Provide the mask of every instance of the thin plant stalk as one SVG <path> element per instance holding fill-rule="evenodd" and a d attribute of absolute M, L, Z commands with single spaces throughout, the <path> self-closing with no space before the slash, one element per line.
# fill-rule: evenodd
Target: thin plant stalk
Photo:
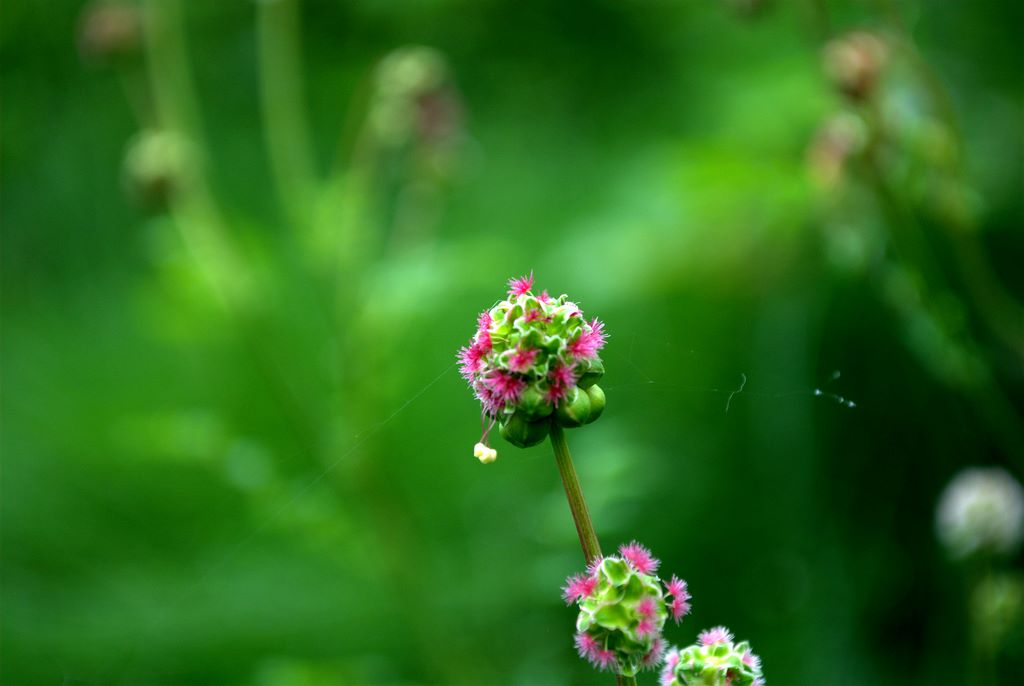
<path fill-rule="evenodd" d="M 563 428 L 556 421 L 552 421 L 550 435 L 556 461 L 580 542 L 587 564 L 599 559 L 602 555 L 599 542 L 591 518 L 573 463 Z"/>
<path fill-rule="evenodd" d="M 149 81 L 153 90 L 156 123 L 160 129 L 182 137 L 188 147 L 189 162 L 186 173 L 185 188 L 172 199 L 171 208 L 176 224 L 188 249 L 205 272 L 222 303 L 230 309 L 244 308 L 249 299 L 251 284 L 231 241 L 205 175 L 206 150 L 194 86 L 191 77 L 186 48 L 181 3 L 177 0 L 148 0 L 144 6 L 146 51 Z"/>
<path fill-rule="evenodd" d="M 311 193 L 316 180 L 310 136 L 303 107 L 304 94 L 300 53 L 300 28 L 299 3 L 295 0 L 277 0 L 272 2 L 257 3 L 257 36 L 261 101 L 265 136 L 273 176 L 289 219 L 298 228 L 306 223 Z"/>

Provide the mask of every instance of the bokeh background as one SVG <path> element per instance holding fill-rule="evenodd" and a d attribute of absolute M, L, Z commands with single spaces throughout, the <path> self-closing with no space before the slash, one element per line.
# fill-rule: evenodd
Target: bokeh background
<path fill-rule="evenodd" d="M 702 629 L 725 623 L 761 653 L 771 685 L 1016 683 L 1024 670 L 1021 625 L 1010 620 L 981 659 L 968 605 L 972 570 L 949 559 L 935 538 L 934 505 L 945 483 L 965 465 L 1001 465 L 1020 478 L 1024 464 L 1024 91 L 1020 2 L 778 0 L 534 2 L 500 0 L 79 3 L 4 2 L 0 41 L 2 68 L 2 681 L 6 684 L 366 684 L 610 684 L 572 653 L 573 612 L 560 602 L 559 583 L 583 564 L 549 445 L 521 450 L 500 443 L 495 465 L 473 459 L 480 411 L 453 364 L 480 311 L 502 296 L 507 278 L 534 270 L 541 288 L 567 293 L 607 324 L 605 416 L 568 436 L 605 550 L 638 537 L 691 585 L 695 612 L 666 635 L 684 646 Z M 1000 569 L 1021 571 L 1020 552 Z"/>

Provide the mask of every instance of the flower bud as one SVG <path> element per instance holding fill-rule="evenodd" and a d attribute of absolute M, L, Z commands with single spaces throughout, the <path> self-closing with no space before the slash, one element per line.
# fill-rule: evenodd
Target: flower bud
<path fill-rule="evenodd" d="M 868 140 L 867 126 L 859 116 L 851 113 L 842 113 L 833 116 L 826 120 L 817 133 L 807 152 L 807 163 L 811 177 L 819 186 L 825 189 L 835 188 L 845 176 L 851 160 L 863 151 Z"/>
<path fill-rule="evenodd" d="M 576 388 L 566 402 L 561 403 L 556 410 L 555 417 L 560 425 L 567 428 L 579 427 L 588 422 L 591 412 L 591 404 L 590 397 L 587 391 Z"/>
<path fill-rule="evenodd" d="M 542 418 L 549 417 L 553 411 L 553 407 L 547 402 L 543 392 L 542 392 L 535 386 L 530 386 L 525 389 L 521 395 L 518 406 L 520 411 L 524 413 L 531 421 Z"/>
<path fill-rule="evenodd" d="M 438 145 L 450 144 L 461 132 L 463 113 L 461 100 L 453 85 L 447 61 L 440 51 L 424 46 L 406 46 L 389 53 L 377 67 L 374 80 L 374 90 L 369 115 L 371 130 L 378 141 L 386 146 L 395 147 L 417 142 Z"/>
<path fill-rule="evenodd" d="M 824 69 L 838 90 L 853 100 L 860 101 L 867 99 L 874 92 L 888 57 L 888 50 L 881 38 L 868 32 L 856 31 L 831 41 L 824 49 Z"/>
<path fill-rule="evenodd" d="M 187 187 L 195 153 L 188 140 L 177 133 L 161 130 L 143 130 L 129 142 L 123 165 L 123 178 L 129 194 L 143 206 L 157 210 L 164 209 L 173 198 Z"/>
<path fill-rule="evenodd" d="M 660 661 L 664 648 L 662 629 L 669 615 L 677 622 L 689 611 L 689 595 L 684 582 L 675 577 L 664 583 L 655 573 L 660 563 L 640 544 L 634 542 L 620 547 L 619 555 L 605 557 L 594 562 L 585 573 L 571 576 L 563 589 L 563 598 L 569 603 L 578 603 L 579 609 L 576 625 L 575 643 L 579 655 L 597 667 L 624 676 L 633 676 L 642 670 L 654 668 Z"/>
<path fill-rule="evenodd" d="M 586 421 L 588 424 L 597 420 L 604 411 L 606 401 L 604 391 L 597 385 L 593 385 L 585 391 L 589 399 L 590 407 L 589 415 Z"/>
<path fill-rule="evenodd" d="M 724 626 L 701 632 L 697 643 L 681 650 L 673 648 L 667 653 L 660 679 L 662 686 L 764 686 L 760 657 L 752 653 L 747 642 L 734 643 L 732 634 Z"/>
<path fill-rule="evenodd" d="M 550 423 L 549 419 L 544 419 L 530 422 L 522 412 L 517 412 L 501 424 L 500 430 L 501 436 L 514 445 L 523 448 L 530 447 L 538 444 L 544 440 L 548 434 Z"/>
<path fill-rule="evenodd" d="M 603 362 L 598 358 L 586 362 L 584 369 L 577 382 L 578 387 L 586 389 L 599 381 L 604 376 L 604 367 Z"/>
<path fill-rule="evenodd" d="M 143 26 L 141 12 L 135 4 L 117 1 L 101 1 L 92 3 L 85 8 L 79 20 L 78 35 L 78 46 L 83 59 L 90 62 L 107 64 L 137 53 L 142 42 Z"/>

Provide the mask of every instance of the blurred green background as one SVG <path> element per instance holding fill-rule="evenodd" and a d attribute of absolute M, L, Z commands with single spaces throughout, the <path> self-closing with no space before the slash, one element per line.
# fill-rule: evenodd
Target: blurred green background
<path fill-rule="evenodd" d="M 1019 35 L 1024 13 L 1020 2 L 656 1 L 180 2 L 109 4 L 5 2 L 2 11 L 2 628 L 0 679 L 6 684 L 611 684 L 572 652 L 573 611 L 561 604 L 558 585 L 583 564 L 549 445 L 519 451 L 495 438 L 500 459 L 488 467 L 473 459 L 480 409 L 453 364 L 480 311 L 504 295 L 505 279 L 534 270 L 540 287 L 570 296 L 607 323 L 607 411 L 601 421 L 568 436 L 605 551 L 637 537 L 691 584 L 695 612 L 666 636 L 684 646 L 702 629 L 725 623 L 762 655 L 769 684 L 963 684 L 973 675 L 966 572 L 949 561 L 934 538 L 934 504 L 945 482 L 964 465 L 1003 465 L 1020 478 L 1024 464 L 1024 193 L 1024 85 Z M 1021 627 L 1007 633 L 993 661 L 1004 684 L 1024 673 Z"/>

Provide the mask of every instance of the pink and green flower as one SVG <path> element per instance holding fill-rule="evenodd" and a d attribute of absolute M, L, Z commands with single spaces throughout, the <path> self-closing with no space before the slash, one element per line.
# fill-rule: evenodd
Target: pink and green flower
<path fill-rule="evenodd" d="M 479 315 L 475 334 L 458 353 L 461 372 L 481 404 L 485 428 L 481 441 L 484 445 L 490 428 L 498 424 L 503 437 L 520 448 L 535 445 L 546 438 L 552 421 L 567 429 L 595 421 L 604 409 L 605 397 L 597 382 L 603 376 L 604 368 L 599 354 L 607 338 L 603 323 L 596 318 L 587 322 L 578 305 L 563 294 L 554 299 L 545 290 L 538 295 L 533 294 L 533 273 L 509 280 L 508 297 Z"/>

